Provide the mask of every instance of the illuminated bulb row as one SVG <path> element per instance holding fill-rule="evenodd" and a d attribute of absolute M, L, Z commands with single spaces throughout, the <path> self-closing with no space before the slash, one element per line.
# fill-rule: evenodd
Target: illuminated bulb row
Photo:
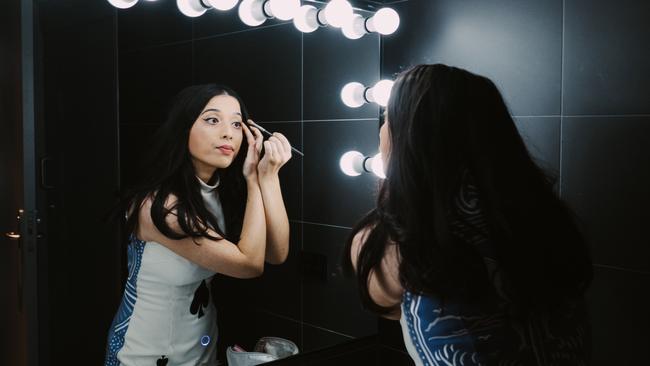
<path fill-rule="evenodd" d="M 375 32 L 384 35 L 389 35 L 395 32 L 399 28 L 400 20 L 398 13 L 394 10 L 390 8 L 383 8 L 367 19 L 358 14 L 353 14 L 353 18 L 342 27 L 342 31 L 345 36 L 350 39 L 358 39 L 362 37 L 366 34 Z"/>
<path fill-rule="evenodd" d="M 394 82 L 390 80 L 381 80 L 372 87 L 367 87 L 360 83 L 356 82 L 352 82 L 345 85 L 341 91 L 341 99 L 346 105 L 352 108 L 357 108 L 367 103 L 371 103 L 373 102 L 385 107 L 387 104 Z"/>
<path fill-rule="evenodd" d="M 365 172 L 369 173 L 372 172 L 378 177 L 384 179 L 386 178 L 384 171 L 382 158 L 380 153 L 372 157 L 366 157 L 358 151 L 350 151 L 342 155 L 339 164 L 342 171 L 349 176 L 358 176 Z"/>
<path fill-rule="evenodd" d="M 235 7 L 239 0 L 177 0 L 177 5 L 180 11 L 185 15 L 191 17 L 196 17 L 204 14 L 206 10 L 213 8 L 223 11 L 229 10 Z M 117 8 L 124 9 L 130 8 L 136 4 L 139 0 L 107 0 L 110 4 Z M 156 1 L 154 0 L 145 0 L 148 1 Z"/>
<path fill-rule="evenodd" d="M 304 33 L 309 33 L 314 31 L 320 27 L 329 26 L 341 28 L 344 35 L 350 39 L 359 39 L 364 35 L 369 33 L 376 32 L 385 35 L 391 34 L 395 32 L 399 26 L 400 20 L 398 13 L 394 10 L 390 8 L 383 8 L 378 11 L 371 17 L 367 19 L 360 15 L 353 12 L 353 8 L 347 0 L 331 0 L 325 8 L 319 9 L 310 5 L 305 5 L 299 8 L 294 18 L 294 24 L 297 29 Z"/>
<path fill-rule="evenodd" d="M 295 27 L 302 32 L 307 33 L 313 32 L 320 27 L 329 26 L 341 28 L 343 33 L 347 38 L 356 39 L 363 37 L 363 35 L 374 32 L 385 35 L 389 35 L 396 31 L 399 26 L 400 20 L 398 13 L 390 8 L 383 8 L 367 19 L 358 14 L 354 14 L 353 6 L 346 0 L 332 0 L 323 8 L 319 9 L 310 5 L 301 6 L 300 0 L 243 0 L 239 7 L 238 14 L 243 23 L 250 26 L 258 26 L 262 24 L 268 19 L 275 18 L 286 21 L 293 19 Z M 208 10 L 212 8 L 223 11 L 229 10 L 235 7 L 240 0 L 176 0 L 179 10 L 188 17 L 197 17 L 202 15 Z M 139 0 L 108 0 L 109 3 L 118 8 L 125 9 L 134 6 Z"/>
<path fill-rule="evenodd" d="M 282 20 L 292 20 L 300 7 L 300 0 L 243 0 L 239 7 L 238 13 L 240 18 L 246 25 L 253 26 L 258 26 L 264 23 L 267 19 L 276 18 Z"/>

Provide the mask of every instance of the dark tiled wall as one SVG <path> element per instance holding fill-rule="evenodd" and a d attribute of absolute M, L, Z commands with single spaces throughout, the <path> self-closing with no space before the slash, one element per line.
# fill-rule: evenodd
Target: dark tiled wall
<path fill-rule="evenodd" d="M 313 350 L 377 332 L 377 318 L 361 309 L 352 280 L 341 277 L 338 267 L 343 243 L 356 220 L 372 207 L 377 180 L 370 176 L 346 177 L 338 167 L 339 158 L 346 151 L 356 149 L 369 155 L 377 153 L 378 137 L 378 108 L 369 105 L 356 109 L 346 108 L 339 99 L 340 90 L 347 82 L 354 81 L 370 84 L 378 81 L 380 68 L 380 44 L 377 36 L 368 36 L 356 41 L 347 40 L 339 30 L 324 28 L 305 35 L 296 30 L 291 22 L 269 21 L 260 27 L 250 28 L 241 23 L 235 10 L 223 13 L 211 11 L 198 18 L 188 19 L 178 11 L 174 1 L 140 2 L 131 9 L 116 11 L 119 46 L 120 136 L 123 185 L 129 183 L 134 172 L 134 159 L 144 147 L 142 143 L 162 121 L 171 97 L 186 85 L 218 81 L 230 86 L 241 94 L 253 118 L 267 129 L 285 134 L 294 146 L 305 153 L 305 158 L 295 155 L 280 172 L 283 194 L 291 225 L 291 247 L 288 261 L 280 266 L 267 265 L 263 277 L 255 280 L 239 280 L 217 275 L 214 297 L 220 311 L 221 350 L 235 342 L 249 349 L 260 336 L 279 336 L 294 340 L 303 351 Z M 326 279 L 300 275 L 302 252 L 326 256 L 327 270 Z"/>
<path fill-rule="evenodd" d="M 645 294 L 650 286 L 650 256 L 645 226 L 649 217 L 646 208 L 650 203 L 650 151 L 650 51 L 646 45 L 650 32 L 650 26 L 645 17 L 650 11 L 650 3 L 644 0 L 616 2 L 602 0 L 504 1 L 406 0 L 391 3 L 401 16 L 402 24 L 397 33 L 383 40 L 382 74 L 387 77 L 413 64 L 439 62 L 458 66 L 489 77 L 499 86 L 534 157 L 558 175 L 560 195 L 574 208 L 591 243 L 595 262 L 595 280 L 587 295 L 593 324 L 594 364 L 648 364 L 650 360 L 646 347 L 650 340 L 646 330 L 650 325 L 650 318 L 644 309 L 650 308 L 650 301 Z M 398 327 L 380 322 L 380 330 L 383 338 L 399 348 Z"/>

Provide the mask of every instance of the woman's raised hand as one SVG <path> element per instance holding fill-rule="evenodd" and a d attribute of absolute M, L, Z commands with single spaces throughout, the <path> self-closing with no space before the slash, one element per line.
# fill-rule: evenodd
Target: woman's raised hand
<path fill-rule="evenodd" d="M 276 175 L 282 166 L 291 159 L 292 155 L 291 145 L 285 136 L 280 133 L 275 132 L 264 143 L 265 154 L 257 167 L 258 171 L 259 177 L 264 177 L 274 175 Z"/>
<path fill-rule="evenodd" d="M 248 142 L 248 151 L 243 166 L 243 174 L 246 180 L 257 182 L 257 167 L 259 163 L 259 156 L 262 148 L 263 138 L 262 133 L 256 128 L 252 126 L 248 127 L 246 123 L 242 123 L 243 128 Z"/>

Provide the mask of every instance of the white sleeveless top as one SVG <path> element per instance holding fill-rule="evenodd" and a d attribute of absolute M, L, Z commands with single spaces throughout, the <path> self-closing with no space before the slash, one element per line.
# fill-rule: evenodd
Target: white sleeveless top
<path fill-rule="evenodd" d="M 212 365 L 216 364 L 216 351 L 217 331 L 216 311 L 210 298 L 210 281 L 215 273 L 197 265 L 175 253 L 159 243 L 151 241 L 142 241 L 133 236 L 129 245 L 129 273 L 121 305 L 114 319 L 109 332 L 105 365 L 170 365 L 179 366 Z M 225 233 L 225 222 L 222 208 L 216 189 L 220 182 L 210 187 L 197 177 L 201 185 L 201 193 L 207 208 L 215 216 L 220 227 Z"/>

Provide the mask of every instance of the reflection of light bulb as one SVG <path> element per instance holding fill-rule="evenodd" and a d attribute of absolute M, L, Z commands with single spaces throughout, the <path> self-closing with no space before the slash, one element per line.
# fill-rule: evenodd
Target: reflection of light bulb
<path fill-rule="evenodd" d="M 250 26 L 258 26 L 264 23 L 267 18 L 263 10 L 264 0 L 243 0 L 240 5 L 238 12 L 239 16 L 243 23 Z"/>
<path fill-rule="evenodd" d="M 383 8 L 375 13 L 375 15 L 368 19 L 367 27 L 370 31 L 379 33 L 384 35 L 388 35 L 394 33 L 398 29 L 400 22 L 399 14 L 394 10 L 390 8 Z"/>
<path fill-rule="evenodd" d="M 135 5 L 138 1 L 139 0 L 108 0 L 109 3 L 115 7 L 121 9 L 126 9 L 131 7 Z"/>
<path fill-rule="evenodd" d="M 374 174 L 380 178 L 385 179 L 386 177 L 384 170 L 384 166 L 383 161 L 381 154 L 382 153 L 379 153 L 372 158 L 371 159 L 371 169 Z"/>
<path fill-rule="evenodd" d="M 233 8 L 237 5 L 238 1 L 239 0 L 208 0 L 207 2 L 213 7 L 218 10 L 225 11 L 229 10 Z"/>
<path fill-rule="evenodd" d="M 317 17 L 318 10 L 314 6 L 308 5 L 304 5 L 297 10 L 294 19 L 293 18 L 294 25 L 298 30 L 304 33 L 310 33 L 316 30 L 319 26 L 318 22 Z"/>
<path fill-rule="evenodd" d="M 373 87 L 368 91 L 368 99 L 380 105 L 386 107 L 391 91 L 394 82 L 390 80 L 381 80 Z"/>
<path fill-rule="evenodd" d="M 269 3 L 270 10 L 274 17 L 281 20 L 291 20 L 295 16 L 297 11 L 300 7 L 300 0 L 270 0 Z"/>
<path fill-rule="evenodd" d="M 353 14 L 353 9 L 350 3 L 346 0 L 331 0 L 325 8 L 324 13 L 328 24 L 332 26 L 337 28 L 341 27 L 351 21 Z"/>
<path fill-rule="evenodd" d="M 344 103 L 348 106 L 352 108 L 356 108 L 361 106 L 365 104 L 366 102 L 364 95 L 366 88 L 363 84 L 356 82 L 351 82 L 344 86 L 341 92 L 341 98 Z"/>
<path fill-rule="evenodd" d="M 364 24 L 365 20 L 362 16 L 358 14 L 354 14 L 352 20 L 343 25 L 342 31 L 345 36 L 350 39 L 358 39 L 362 37 L 367 33 Z"/>
<path fill-rule="evenodd" d="M 180 11 L 185 15 L 189 17 L 197 17 L 203 15 L 207 9 L 200 0 L 177 0 L 177 5 Z"/>
<path fill-rule="evenodd" d="M 339 164 L 341 169 L 346 175 L 351 176 L 359 176 L 363 171 L 363 165 L 365 157 L 359 152 L 355 151 L 349 151 L 344 154 L 341 158 Z"/>

